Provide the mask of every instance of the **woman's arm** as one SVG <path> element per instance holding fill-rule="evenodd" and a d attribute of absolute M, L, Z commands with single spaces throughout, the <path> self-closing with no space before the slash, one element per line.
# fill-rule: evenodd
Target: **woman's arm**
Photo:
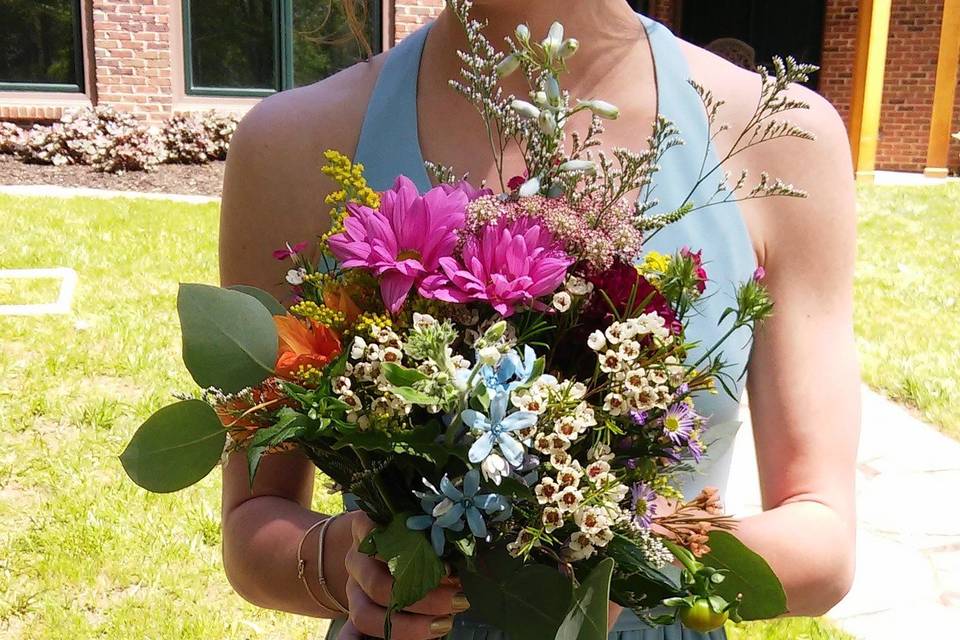
<path fill-rule="evenodd" d="M 844 126 L 836 112 L 820 97 L 800 88 L 798 97 L 812 103 L 810 112 L 799 114 L 800 124 L 818 134 L 816 143 L 794 140 L 770 144 L 751 162 L 810 191 L 807 200 L 775 199 L 751 213 L 751 224 L 762 230 L 765 277 L 775 304 L 774 315 L 758 331 L 750 362 L 748 388 L 765 512 L 741 521 L 737 536 L 768 560 L 786 588 L 790 615 L 823 615 L 845 595 L 851 585 L 854 569 L 855 524 L 854 481 L 860 414 L 860 385 L 853 330 L 852 295 L 856 225 L 853 174 Z"/>

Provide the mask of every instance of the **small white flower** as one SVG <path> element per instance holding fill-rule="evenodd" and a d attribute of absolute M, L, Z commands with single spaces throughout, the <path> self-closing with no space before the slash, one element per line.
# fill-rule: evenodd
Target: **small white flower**
<path fill-rule="evenodd" d="M 603 409 L 612 416 L 619 416 L 627 413 L 628 407 L 622 395 L 615 393 L 609 393 L 604 399 Z"/>
<path fill-rule="evenodd" d="M 592 461 L 603 461 L 608 462 L 614 459 L 615 457 L 609 445 L 601 441 L 599 441 L 588 450 L 588 459 Z"/>
<path fill-rule="evenodd" d="M 415 312 L 413 314 L 413 325 L 415 329 L 422 330 L 433 326 L 437 324 L 437 321 L 432 315 Z"/>
<path fill-rule="evenodd" d="M 620 371 L 622 367 L 622 358 L 616 351 L 608 350 L 604 355 L 600 357 L 600 366 L 602 372 L 609 373 L 614 373 Z"/>
<path fill-rule="evenodd" d="M 605 335 L 609 343 L 615 345 L 620 343 L 622 339 L 623 324 L 616 322 L 606 329 Z"/>
<path fill-rule="evenodd" d="M 367 344 L 363 338 L 359 336 L 356 336 L 352 344 L 350 354 L 351 359 L 358 360 L 364 357 L 365 351 L 366 353 Z"/>
<path fill-rule="evenodd" d="M 625 360 L 632 361 L 639 357 L 640 353 L 640 344 L 632 339 L 625 339 L 620 345 L 618 352 Z"/>
<path fill-rule="evenodd" d="M 529 393 L 523 394 L 513 394 L 511 397 L 511 403 L 520 410 L 537 414 L 541 414 L 546 410 L 547 406 L 540 398 L 536 397 Z"/>
<path fill-rule="evenodd" d="M 367 361 L 374 362 L 378 362 L 382 356 L 382 352 L 380 344 L 369 344 L 365 352 L 365 357 Z"/>
<path fill-rule="evenodd" d="M 575 417 L 584 429 L 588 427 L 596 426 L 597 424 L 593 407 L 585 402 L 581 402 L 576 408 L 574 412 Z"/>
<path fill-rule="evenodd" d="M 598 484 L 601 479 L 605 478 L 612 468 L 606 460 L 597 460 L 586 467 L 586 477 L 591 483 Z"/>
<path fill-rule="evenodd" d="M 582 532 L 576 532 L 571 536 L 564 554 L 566 558 L 572 561 L 584 560 L 590 558 L 595 552 L 595 548 L 589 535 Z"/>
<path fill-rule="evenodd" d="M 481 471 L 485 479 L 492 482 L 496 485 L 499 486 L 504 478 L 510 475 L 510 469 L 509 465 L 505 459 L 495 453 L 491 453 L 483 462 L 481 466 Z"/>
<path fill-rule="evenodd" d="M 490 366 L 494 366 L 501 361 L 501 351 L 495 346 L 487 346 L 480 350 L 477 354 L 480 361 L 484 364 Z"/>
<path fill-rule="evenodd" d="M 589 348 L 595 351 L 601 351 L 606 348 L 607 344 L 606 339 L 603 332 L 597 330 L 590 334 L 587 343 Z"/>
<path fill-rule="evenodd" d="M 554 424 L 554 432 L 566 440 L 571 441 L 575 440 L 581 433 L 581 429 L 577 420 L 572 416 L 564 416 L 556 421 Z"/>
<path fill-rule="evenodd" d="M 556 470 L 567 466 L 570 464 L 572 457 L 565 451 L 555 451 L 550 454 L 550 463 Z"/>
<path fill-rule="evenodd" d="M 349 378 L 343 376 L 339 376 L 333 380 L 332 385 L 332 389 L 334 393 L 341 394 L 351 389 L 351 382 Z"/>
<path fill-rule="evenodd" d="M 371 412 L 381 414 L 387 414 L 392 413 L 390 400 L 383 396 L 378 396 L 371 402 L 371 406 L 370 408 Z"/>
<path fill-rule="evenodd" d="M 609 528 L 604 528 L 595 533 L 590 536 L 591 542 L 598 547 L 605 547 L 614 539 L 614 532 Z"/>
<path fill-rule="evenodd" d="M 624 380 L 624 386 L 626 390 L 632 393 L 636 393 L 648 386 L 647 381 L 647 372 L 642 368 L 627 370 Z"/>
<path fill-rule="evenodd" d="M 560 468 L 557 472 L 557 482 L 563 487 L 577 487 L 583 475 L 583 471 L 580 467 L 578 461 L 574 461 L 573 464 Z"/>
<path fill-rule="evenodd" d="M 556 507 L 547 507 L 542 514 L 542 520 L 545 530 L 549 533 L 564 525 L 564 517 L 562 512 Z"/>
<path fill-rule="evenodd" d="M 538 503 L 542 505 L 554 502 L 559 494 L 561 488 L 551 477 L 544 477 L 535 488 L 534 492 L 537 498 Z"/>
<path fill-rule="evenodd" d="M 575 296 L 585 296 L 592 292 L 594 285 L 591 283 L 579 277 L 571 275 L 567 279 L 565 286 L 566 291 Z"/>
<path fill-rule="evenodd" d="M 603 511 L 595 507 L 584 507 L 577 510 L 574 516 L 574 520 L 582 532 L 591 535 L 595 534 L 603 529 L 608 528 L 611 523 L 609 519 Z"/>
<path fill-rule="evenodd" d="M 585 397 L 587 392 L 587 388 L 585 384 L 581 382 L 575 382 L 569 386 L 568 393 L 568 397 L 572 400 L 580 400 Z"/>
<path fill-rule="evenodd" d="M 398 364 L 402 361 L 403 353 L 397 347 L 388 347 L 383 349 L 381 353 L 382 361 L 384 362 Z"/>
<path fill-rule="evenodd" d="M 571 486 L 567 486 L 560 491 L 556 496 L 556 502 L 560 511 L 564 513 L 573 513 L 578 509 L 583 499 L 582 493 L 575 487 Z"/>
<path fill-rule="evenodd" d="M 564 291 L 562 291 L 554 294 L 552 302 L 552 306 L 559 312 L 563 313 L 569 310 L 572 304 L 572 300 L 570 294 Z"/>
<path fill-rule="evenodd" d="M 304 281 L 304 277 L 306 274 L 306 270 L 302 268 L 297 269 L 292 269 L 288 271 L 286 277 L 286 281 L 290 284 L 296 286 L 302 285 Z"/>
<path fill-rule="evenodd" d="M 347 390 L 339 395 L 339 400 L 355 411 L 361 409 L 361 400 L 351 391 Z"/>

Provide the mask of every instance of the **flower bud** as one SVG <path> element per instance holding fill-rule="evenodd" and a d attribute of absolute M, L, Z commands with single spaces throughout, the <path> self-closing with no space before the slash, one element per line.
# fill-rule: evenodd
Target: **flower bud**
<path fill-rule="evenodd" d="M 558 56 L 562 59 L 566 59 L 573 56 L 579 48 L 580 44 L 578 40 L 573 38 L 571 38 L 564 41 L 558 52 Z"/>
<path fill-rule="evenodd" d="M 538 91 L 536 92 L 531 92 L 531 98 L 537 105 L 544 106 L 548 105 L 548 100 L 546 92 L 542 91 Z"/>
<path fill-rule="evenodd" d="M 496 346 L 488 346 L 481 349 L 478 353 L 478 358 L 481 363 L 488 366 L 494 366 L 498 364 L 501 358 L 501 354 L 499 350 Z"/>
<path fill-rule="evenodd" d="M 515 33 L 516 39 L 522 43 L 528 43 L 531 35 L 528 27 L 524 24 L 521 24 L 516 27 Z"/>
<path fill-rule="evenodd" d="M 555 117 L 552 112 L 545 110 L 541 112 L 539 119 L 539 125 L 542 132 L 549 136 L 553 135 L 557 129 L 557 122 Z"/>
<path fill-rule="evenodd" d="M 584 106 L 590 110 L 599 117 L 611 120 L 615 120 L 619 118 L 620 112 L 619 108 L 608 102 L 601 100 L 590 100 L 588 101 L 580 101 L 580 105 Z"/>
<path fill-rule="evenodd" d="M 545 86 L 545 91 L 547 99 L 552 103 L 555 104 L 559 102 L 561 94 L 559 83 L 556 77 L 551 75 L 546 79 Z"/>
<path fill-rule="evenodd" d="M 525 182 L 519 189 L 518 194 L 522 197 L 530 197 L 539 194 L 541 187 L 541 183 L 539 177 L 533 177 Z"/>
<path fill-rule="evenodd" d="M 496 72 L 499 78 L 504 78 L 514 73 L 520 66 L 520 58 L 514 54 L 510 54 L 503 58 L 503 60 L 496 66 Z"/>
<path fill-rule="evenodd" d="M 570 160 L 560 165 L 559 170 L 563 172 L 579 172 L 592 174 L 596 172 L 596 165 L 593 161 L 585 160 Z"/>
<path fill-rule="evenodd" d="M 558 52 L 563 43 L 563 38 L 564 30 L 563 25 L 558 22 L 554 22 L 549 31 L 547 38 L 543 40 L 541 44 L 549 58 Z"/>
<path fill-rule="evenodd" d="M 511 104 L 511 108 L 520 116 L 531 119 L 537 119 L 540 115 L 540 109 L 526 101 L 520 100 L 514 100 Z"/>
<path fill-rule="evenodd" d="M 490 344 L 495 343 L 501 339 L 505 333 L 507 328 L 507 324 L 505 320 L 500 320 L 487 329 L 481 339 L 485 344 Z"/>

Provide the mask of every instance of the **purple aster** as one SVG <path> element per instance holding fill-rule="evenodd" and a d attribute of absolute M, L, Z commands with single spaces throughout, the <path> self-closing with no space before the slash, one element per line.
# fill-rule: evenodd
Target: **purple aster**
<path fill-rule="evenodd" d="M 688 442 L 687 446 L 691 455 L 695 462 L 699 464 L 703 460 L 704 451 L 702 443 L 696 439 L 692 439 Z"/>
<path fill-rule="evenodd" d="M 669 407 L 662 419 L 662 425 L 664 433 L 674 445 L 681 445 L 685 444 L 689 441 L 698 416 L 688 404 L 682 402 L 673 405 Z"/>
<path fill-rule="evenodd" d="M 639 426 L 643 426 L 647 421 L 647 412 L 643 411 L 639 411 L 631 410 L 629 416 L 633 423 Z"/>
<path fill-rule="evenodd" d="M 652 526 L 652 519 L 656 512 L 656 502 L 657 495 L 649 486 L 644 483 L 634 483 L 631 489 L 631 509 L 633 512 L 633 523 L 637 528 L 648 529 Z"/>

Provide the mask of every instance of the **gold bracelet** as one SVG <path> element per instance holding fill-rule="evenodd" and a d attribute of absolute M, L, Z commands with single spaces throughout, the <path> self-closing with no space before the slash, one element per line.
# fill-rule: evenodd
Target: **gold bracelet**
<path fill-rule="evenodd" d="M 349 609 L 340 603 L 330 590 L 324 575 L 323 561 L 324 559 L 324 542 L 326 533 L 329 526 L 336 520 L 337 516 L 333 516 L 324 521 L 319 533 L 318 540 L 318 580 L 321 588 L 321 592 L 329 601 L 335 605 L 335 610 L 342 614 L 349 614 Z"/>
<path fill-rule="evenodd" d="M 305 568 L 305 561 L 302 557 L 302 550 L 304 542 L 309 534 L 318 527 L 321 527 L 321 537 L 326 526 L 333 518 L 328 517 L 318 521 L 312 525 L 305 531 L 300 540 L 297 551 L 298 571 L 298 575 L 311 599 L 325 611 L 335 613 L 340 613 L 340 611 L 329 606 L 316 597 L 312 590 L 306 577 Z M 317 563 L 322 564 L 322 555 Z"/>

